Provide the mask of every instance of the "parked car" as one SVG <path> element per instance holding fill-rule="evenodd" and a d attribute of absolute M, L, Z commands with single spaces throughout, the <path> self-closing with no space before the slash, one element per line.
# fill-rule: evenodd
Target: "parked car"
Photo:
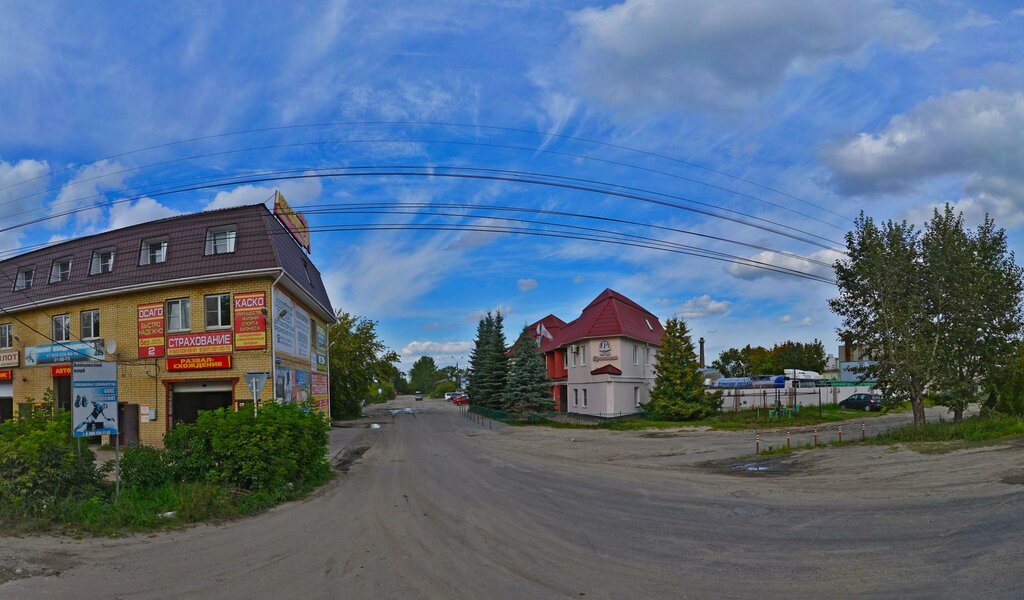
<path fill-rule="evenodd" d="M 445 392 L 444 397 L 445 401 L 451 401 L 452 397 L 458 394 L 454 391 L 451 392 Z"/>
<path fill-rule="evenodd" d="M 452 403 L 455 405 L 464 405 L 468 404 L 468 397 L 463 394 L 457 394 L 452 396 Z"/>
<path fill-rule="evenodd" d="M 857 393 L 838 403 L 840 407 L 858 410 L 871 411 L 881 410 L 882 406 L 881 400 L 881 396 L 877 394 L 865 393 Z"/>
<path fill-rule="evenodd" d="M 420 391 L 416 391 L 414 397 L 415 401 L 422 401 L 423 399 L 423 395 Z"/>

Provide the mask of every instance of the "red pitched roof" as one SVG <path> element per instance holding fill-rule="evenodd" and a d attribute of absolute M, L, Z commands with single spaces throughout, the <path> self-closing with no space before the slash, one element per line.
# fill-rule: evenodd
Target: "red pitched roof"
<path fill-rule="evenodd" d="M 578 318 L 562 328 L 555 337 L 554 343 L 542 346 L 542 350 L 558 347 L 582 339 L 600 337 L 623 336 L 660 345 L 664 330 L 657 317 L 632 300 L 613 290 L 607 288 L 587 306 Z"/>
<path fill-rule="evenodd" d="M 564 321 L 553 314 L 549 314 L 540 320 L 530 325 L 530 329 L 536 340 L 541 334 L 537 332 L 541 325 L 551 336 L 550 338 L 545 336 L 541 340 L 540 348 L 541 352 L 547 352 L 561 345 L 557 342 L 559 338 L 559 332 L 567 325 Z"/>

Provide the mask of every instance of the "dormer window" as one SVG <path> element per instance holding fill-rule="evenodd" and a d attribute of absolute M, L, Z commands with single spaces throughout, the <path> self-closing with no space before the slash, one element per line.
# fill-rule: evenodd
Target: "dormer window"
<path fill-rule="evenodd" d="M 167 241 L 166 237 L 143 240 L 140 253 L 140 266 L 162 263 L 166 261 Z"/>
<path fill-rule="evenodd" d="M 70 278 L 72 261 L 70 257 L 61 259 L 53 260 L 49 282 L 50 283 L 54 283 L 68 281 Z"/>
<path fill-rule="evenodd" d="M 26 290 L 32 287 L 34 276 L 34 268 L 26 268 L 18 270 L 14 288 L 15 291 Z"/>
<path fill-rule="evenodd" d="M 211 255 L 231 253 L 235 252 L 236 226 L 228 226 L 213 228 L 207 230 L 205 253 L 207 255 Z"/>
<path fill-rule="evenodd" d="M 115 253 L 115 248 L 105 248 L 107 249 L 95 250 L 93 253 L 90 268 L 90 275 L 93 275 L 112 272 L 113 268 Z"/>

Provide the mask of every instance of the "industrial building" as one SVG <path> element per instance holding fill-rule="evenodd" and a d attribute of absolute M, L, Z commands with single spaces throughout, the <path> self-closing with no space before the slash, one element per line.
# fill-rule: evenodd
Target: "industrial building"
<path fill-rule="evenodd" d="M 10 418 L 41 403 L 48 390 L 53 390 L 56 406 L 70 410 L 72 403 L 71 365 L 84 361 L 116 362 L 121 443 L 161 445 L 165 433 L 176 424 L 196 420 L 199 411 L 239 405 L 254 399 L 245 382 L 246 373 L 268 373 L 267 381 L 257 392 L 259 401 L 297 402 L 312 398 L 323 412 L 329 411 L 328 330 L 335 317 L 319 272 L 310 259 L 308 226 L 277 193 L 274 212 L 259 204 L 178 216 L 60 242 L 0 262 L 0 419 Z"/>

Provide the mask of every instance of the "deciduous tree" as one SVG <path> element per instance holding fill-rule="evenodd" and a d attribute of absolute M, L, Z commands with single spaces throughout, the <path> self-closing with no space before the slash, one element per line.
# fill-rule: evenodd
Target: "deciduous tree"
<path fill-rule="evenodd" d="M 362 404 L 371 399 L 370 390 L 373 382 L 390 380 L 397 370 L 394 364 L 400 359 L 396 353 L 389 350 L 377 336 L 375 322 L 339 310 L 336 316 L 337 322 L 329 327 L 329 346 L 331 406 L 331 417 L 337 419 L 360 417 Z"/>

